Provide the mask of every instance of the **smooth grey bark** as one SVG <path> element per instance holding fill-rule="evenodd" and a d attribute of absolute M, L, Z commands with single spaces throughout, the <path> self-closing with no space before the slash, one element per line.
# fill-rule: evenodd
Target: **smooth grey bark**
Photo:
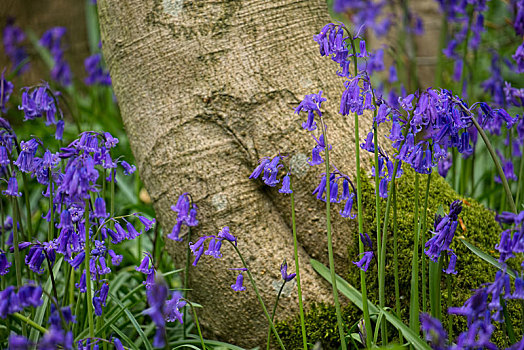
<path fill-rule="evenodd" d="M 325 167 L 308 167 L 307 160 L 315 141 L 300 126 L 306 117 L 293 115 L 293 110 L 305 95 L 323 90 L 326 98 L 323 109 L 333 149 L 331 158 L 338 169 L 351 175 L 354 171 L 354 150 L 353 117 L 342 117 L 337 113 L 344 80 L 335 74 L 338 67 L 331 60 L 321 57 L 313 36 L 330 20 L 324 0 L 308 1 L 279 0 L 209 1 L 156 0 L 138 1 L 98 0 L 104 55 L 108 64 L 130 142 L 143 181 L 152 198 L 158 218 L 167 234 L 175 222 L 176 214 L 169 209 L 181 193 L 190 192 L 198 205 L 200 223 L 195 236 L 215 234 L 224 226 L 229 226 L 255 277 L 267 305 L 274 304 L 280 281 L 279 267 L 285 257 L 294 270 L 289 197 L 248 178 L 259 158 L 288 152 L 297 178 L 295 184 L 297 220 L 305 304 L 331 300 L 331 287 L 317 275 L 307 263 L 311 257 L 327 263 L 325 204 L 311 196 Z M 199 317 L 208 335 L 248 347 L 263 345 L 268 324 L 249 285 L 246 292 L 236 293 L 229 286 L 235 282 L 236 272 L 227 269 L 242 266 L 232 249 L 225 244 L 222 260 L 203 256 L 197 266 L 190 269 L 191 299 L 202 304 Z M 354 222 L 338 217 L 339 207 L 335 206 L 333 226 L 337 271 L 343 275 L 348 267 L 347 246 L 353 242 Z M 276 317 L 281 318 L 298 313 L 296 286 L 282 301 Z M 167 248 L 179 268 L 183 265 L 187 244 L 169 242 Z M 370 130 L 371 117 L 367 115 L 360 119 L 361 137 Z"/>

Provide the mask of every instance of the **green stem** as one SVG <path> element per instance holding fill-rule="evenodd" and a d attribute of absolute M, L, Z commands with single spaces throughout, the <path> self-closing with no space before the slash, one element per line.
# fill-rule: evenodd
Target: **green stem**
<path fill-rule="evenodd" d="M 22 178 L 24 185 L 24 193 L 26 209 L 27 223 L 27 237 L 29 242 L 33 241 L 32 240 L 32 217 L 31 212 L 32 214 L 29 197 L 29 193 L 27 181 L 25 173 L 22 172 Z"/>
<path fill-rule="evenodd" d="M 421 244 L 423 248 L 425 243 L 426 222 L 428 206 L 428 202 L 431 179 L 432 173 L 429 173 L 427 179 L 426 189 L 424 203 L 424 209 L 422 215 L 422 223 L 421 240 Z M 422 291 L 422 304 L 423 302 L 422 308 L 423 312 L 426 312 L 426 307 L 427 303 L 426 298 L 427 294 L 426 281 L 426 258 L 424 253 L 421 253 L 422 267 L 421 275 Z"/>
<path fill-rule="evenodd" d="M 191 240 L 191 226 L 190 228 L 189 226 L 187 242 L 188 241 L 186 252 L 186 261 L 184 275 L 184 290 L 183 294 L 187 299 L 187 293 L 189 289 L 188 282 L 189 284 L 189 275 L 188 277 L 191 255 L 191 251 L 189 247 L 189 243 Z M 184 313 L 183 318 L 183 331 L 184 339 L 186 336 L 186 331 L 187 333 L 186 324 L 186 314 L 188 313 Z"/>
<path fill-rule="evenodd" d="M 233 247 L 241 260 L 243 266 L 246 270 L 248 277 L 257 297 L 265 315 L 265 316 L 269 323 L 277 341 L 282 349 L 285 350 L 285 347 L 283 343 L 277 332 L 275 327 L 269 315 L 266 307 L 262 299 L 258 289 L 250 271 L 246 264 L 245 260 L 237 247 L 234 243 L 228 240 L 228 241 Z"/>
<path fill-rule="evenodd" d="M 376 215 L 377 254 L 377 258 L 379 267 L 378 271 L 379 293 L 379 305 L 382 310 L 385 306 L 385 269 L 381 268 L 385 265 L 386 255 L 382 250 L 382 246 L 385 251 L 385 242 L 382 242 L 381 235 L 381 219 L 380 196 L 379 192 L 380 180 L 379 175 L 380 171 L 379 166 L 378 143 L 378 127 L 376 119 L 377 112 L 377 108 L 374 109 L 374 122 L 373 126 L 374 138 L 374 147 L 375 169 L 375 193 Z M 385 316 L 381 320 L 381 326 L 382 345 L 384 346 L 388 344 L 387 335 L 387 326 Z"/>
<path fill-rule="evenodd" d="M 12 197 L 13 217 L 13 244 L 15 260 L 15 265 L 17 286 L 19 289 L 22 285 L 22 262 L 20 258 L 19 245 L 19 241 L 17 224 L 19 220 L 18 202 L 16 197 Z M 25 324 L 22 324 L 22 332 L 23 336 L 27 336 L 26 332 L 27 333 Z"/>
<path fill-rule="evenodd" d="M 298 241 L 296 227 L 295 203 L 294 199 L 293 184 L 292 176 L 290 176 L 290 186 L 291 192 L 290 197 L 291 203 L 292 225 L 294 248 L 295 269 L 298 294 L 299 310 L 301 325 L 302 336 L 303 346 L 304 350 L 307 350 L 307 336 L 305 326 L 305 322 L 303 306 L 302 293 L 299 264 L 298 247 Z M 278 303 L 278 297 L 277 300 Z"/>
<path fill-rule="evenodd" d="M 204 341 L 201 330 L 200 328 L 198 319 L 197 314 L 193 305 L 190 301 L 184 298 L 181 299 L 184 300 L 189 304 L 189 305 L 192 311 L 199 336 L 201 342 L 202 350 L 204 350 L 206 349 Z"/>
<path fill-rule="evenodd" d="M 359 133 L 359 126 L 358 113 L 354 113 L 355 156 L 356 164 L 357 199 L 357 208 L 359 247 L 359 253 L 364 254 L 364 246 L 360 234 L 363 233 L 362 195 L 360 165 L 360 149 L 359 144 L 360 140 Z M 367 296 L 366 279 L 366 271 L 360 270 L 361 289 L 364 319 L 366 331 L 366 347 L 370 349 L 373 335 L 371 325 Z M 357 58 L 354 39 L 352 34 L 349 34 L 353 56 L 354 75 L 356 77 L 358 73 Z M 331 275 L 332 284 L 335 290 L 336 288 L 336 280 L 333 268 Z M 329 195 L 329 177 L 326 182 L 327 186 L 327 198 Z M 328 152 L 328 147 L 326 147 L 326 167 L 328 168 L 327 164 Z M 329 233 L 328 242 L 328 249 L 331 242 L 330 231 Z M 345 350 L 345 338 L 344 336 L 343 346 L 343 350 Z M 327 207 L 329 208 L 329 198 L 325 201 L 328 203 Z M 327 171 L 326 177 L 329 175 L 329 168 Z M 343 330 L 341 329 L 341 338 L 343 335 Z M 341 318 L 340 316 L 339 329 L 341 322 Z M 339 317 L 338 312 L 337 314 L 337 320 Z M 338 303 L 338 297 L 335 302 Z M 328 145 L 327 140 L 325 145 Z M 328 214 L 329 216 L 329 210 L 327 210 Z"/>
<path fill-rule="evenodd" d="M 441 264 L 439 261 L 435 262 L 430 260 L 429 263 L 429 286 L 430 304 L 430 308 L 431 316 L 440 320 L 442 320 L 441 307 Z M 442 260 L 442 257 L 439 259 Z"/>
<path fill-rule="evenodd" d="M 28 325 L 39 331 L 43 334 L 47 333 L 47 329 L 39 325 L 27 317 L 17 312 L 16 312 L 11 315 Z"/>
<path fill-rule="evenodd" d="M 84 227 L 85 225 L 85 245 L 84 249 L 85 253 L 85 259 L 86 281 L 86 300 L 88 316 L 89 331 L 89 335 L 91 338 L 94 337 L 94 332 L 93 307 L 92 303 L 91 280 L 91 275 L 89 267 L 90 257 L 90 247 L 89 224 L 89 199 L 85 199 L 85 206 L 84 210 L 85 220 Z"/>
<path fill-rule="evenodd" d="M 331 224 L 330 205 L 330 173 L 329 150 L 329 144 L 327 136 L 327 130 L 321 118 L 323 134 L 324 133 L 325 148 L 326 182 L 326 223 L 327 233 L 328 255 L 329 264 L 332 284 L 332 288 L 336 312 L 337 322 L 342 350 L 346 350 L 347 346 L 345 340 L 345 335 L 340 305 L 338 297 L 338 291 L 334 266 L 334 258 L 332 242 Z M 358 138 L 356 138 L 357 148 L 358 150 Z M 362 241 L 360 239 L 360 245 L 362 245 Z"/>
<path fill-rule="evenodd" d="M 420 226 L 419 209 L 419 181 L 420 175 L 417 171 L 415 174 L 414 205 L 414 242 L 413 246 L 412 269 L 411 283 L 410 306 L 410 312 L 409 325 L 412 331 L 418 334 L 420 329 L 419 324 L 419 312 L 420 314 L 419 304 L 418 271 L 418 259 Z"/>
<path fill-rule="evenodd" d="M 452 307 L 452 275 L 450 274 L 446 274 L 447 289 L 448 295 L 448 301 L 447 299 L 448 308 Z M 450 344 L 453 339 L 453 314 L 448 314 L 448 333 Z"/>
<path fill-rule="evenodd" d="M 48 241 L 51 242 L 54 238 L 54 213 L 53 196 L 53 192 L 52 177 L 51 170 L 49 167 L 48 171 L 49 181 L 49 200 L 50 218 L 48 232 Z M 30 227 L 28 231 L 31 231 Z"/>
<path fill-rule="evenodd" d="M 397 187 L 395 182 L 393 181 L 392 187 L 393 205 L 393 228 L 394 250 L 394 273 L 395 295 L 395 309 L 397 317 L 401 320 L 400 294 L 399 285 L 398 253 L 397 232 L 398 231 L 397 218 Z M 402 344 L 403 342 L 403 336 L 401 331 L 399 328 L 399 343 Z"/>
<path fill-rule="evenodd" d="M 274 318 L 280 297 L 284 287 L 286 283 L 286 281 L 284 280 L 279 290 L 276 301 L 274 305 L 271 317 L 271 320 L 274 321 Z M 270 344 L 271 329 L 272 328 L 268 327 L 267 345 L 266 349 L 269 350 Z"/>

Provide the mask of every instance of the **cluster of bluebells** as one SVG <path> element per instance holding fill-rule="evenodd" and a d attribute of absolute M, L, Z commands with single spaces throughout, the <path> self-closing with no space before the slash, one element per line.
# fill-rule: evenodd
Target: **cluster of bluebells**
<path fill-rule="evenodd" d="M 69 65 L 65 59 L 64 54 L 64 47 L 62 40 L 66 33 L 66 27 L 53 27 L 45 32 L 40 39 L 40 45 L 48 49 L 54 61 L 53 67 L 51 71 L 51 77 L 53 80 L 66 87 L 71 85 L 72 81 L 72 73 Z"/>
<path fill-rule="evenodd" d="M 222 258 L 221 248 L 224 241 L 228 241 L 237 246 L 237 238 L 231 234 L 228 226 L 226 226 L 221 229 L 217 235 L 210 235 L 202 236 L 194 243 L 190 241 L 189 247 L 195 258 L 193 262 L 193 266 L 196 266 L 202 255 L 209 255 L 216 259 Z M 236 280 L 236 283 L 231 286 L 234 291 L 242 291 L 246 289 L 243 286 L 243 276 L 242 271 L 245 271 L 245 268 L 238 268 L 239 273 Z M 205 248 L 205 244 L 209 240 L 207 251 Z"/>
<path fill-rule="evenodd" d="M 18 69 L 16 74 L 20 74 L 26 72 L 29 68 L 28 55 L 23 43 L 26 37 L 22 29 L 14 24 L 14 18 L 9 18 L 6 25 L 3 30 L 3 35 L 2 35 L 4 51 L 11 61 L 13 70 Z"/>
<path fill-rule="evenodd" d="M 498 261 L 502 267 L 496 272 L 494 281 L 481 285 L 462 306 L 449 308 L 448 313 L 466 317 L 468 328 L 457 337 L 454 344 L 448 344 L 446 340 L 448 336 L 439 321 L 425 314 L 421 315 L 421 325 L 426 337 L 433 349 L 469 349 L 478 348 L 497 349 L 496 345 L 491 342 L 492 335 L 496 327 L 492 322 L 504 322 L 503 303 L 512 300 L 524 300 L 524 280 L 523 276 L 524 270 L 523 258 L 524 248 L 524 211 L 517 214 L 504 212 L 496 216 L 501 224 L 509 227 L 501 233 L 500 242 L 494 247 L 500 253 Z M 515 272 L 513 287 L 508 271 L 510 258 L 515 263 L 520 263 L 520 271 Z M 520 349 L 524 344 L 524 339 L 510 347 L 512 349 Z"/>
<path fill-rule="evenodd" d="M 187 193 L 183 193 L 178 199 L 176 205 L 171 206 L 172 210 L 177 213 L 177 220 L 170 234 L 167 235 L 167 238 L 171 239 L 179 242 L 184 240 L 180 235 L 181 230 L 184 225 L 188 227 L 194 227 L 198 225 L 198 220 L 196 219 L 198 207 L 193 202 L 191 196 Z"/>
<path fill-rule="evenodd" d="M 248 178 L 253 179 L 257 179 L 263 172 L 262 180 L 265 184 L 271 187 L 275 187 L 281 181 L 277 179 L 279 170 L 285 166 L 281 162 L 286 157 L 279 155 L 272 158 L 266 157 L 259 160 L 259 164 Z M 282 180 L 282 185 L 278 192 L 288 194 L 293 193 L 290 187 L 291 183 L 290 174 L 286 173 Z"/>
<path fill-rule="evenodd" d="M 166 322 L 173 322 L 177 321 L 183 324 L 183 314 L 180 310 L 185 306 L 186 302 L 182 297 L 182 295 L 178 290 L 170 293 L 166 283 L 163 279 L 157 278 L 152 284 L 150 289 L 147 290 L 147 300 L 150 307 L 142 312 L 147 315 L 152 319 L 156 326 L 156 331 L 153 344 L 154 347 L 161 348 L 165 346 L 166 342 Z"/>
<path fill-rule="evenodd" d="M 376 36 L 381 37 L 387 34 L 394 23 L 398 22 L 391 13 L 385 15 L 385 9 L 387 5 L 387 1 L 384 0 L 371 2 L 360 0 L 335 0 L 333 3 L 333 10 L 340 13 L 345 12 L 351 14 L 351 20 L 357 28 L 365 26 L 367 28 L 373 29 Z M 417 35 L 421 35 L 424 31 L 422 19 L 418 16 L 417 16 L 408 9 L 408 22 L 411 26 L 406 29 Z"/>
<path fill-rule="evenodd" d="M 56 127 L 55 138 L 62 141 L 64 129 L 64 122 L 61 110 L 58 105 L 58 101 L 57 97 L 59 94 L 51 90 L 48 84 L 44 83 L 43 85 L 31 88 L 28 87 L 24 88 L 24 92 L 22 94 L 22 101 L 18 109 L 24 112 L 24 121 L 40 118 L 45 119 L 46 126 L 54 125 Z"/>
<path fill-rule="evenodd" d="M 449 263 L 448 268 L 442 271 L 448 274 L 456 274 L 455 268 L 457 259 L 456 255 L 450 247 L 458 225 L 458 216 L 462 210 L 462 203 L 459 199 L 451 203 L 449 213 L 443 217 L 437 214 L 435 216 L 433 236 L 425 243 L 426 250 L 423 252 L 434 262 L 438 262 L 442 252 L 447 251 L 449 256 Z"/>
<path fill-rule="evenodd" d="M 95 289 L 91 301 L 95 316 L 101 316 L 108 300 L 110 286 L 108 278 L 113 266 L 118 266 L 124 258 L 115 252 L 114 246 L 128 240 L 133 240 L 154 226 L 155 221 L 137 213 L 116 219 L 107 209 L 101 182 L 116 183 L 116 171 L 120 167 L 125 175 L 132 175 L 136 168 L 123 160 L 114 156 L 114 149 L 120 141 L 107 132 L 82 132 L 79 137 L 57 152 L 50 151 L 41 140 L 34 138 L 20 141 L 7 120 L 0 118 L 0 178 L 8 185 L 1 191 L 7 201 L 15 203 L 18 197 L 31 195 L 19 190 L 18 178 L 32 179 L 50 204 L 49 210 L 42 215 L 42 219 L 48 222 L 52 230 L 44 242 L 34 231 L 30 242 L 27 228 L 21 221 L 14 223 L 12 217 L 7 217 L 2 226 L 2 240 L 6 245 L 0 249 L 0 276 L 13 274 L 14 254 L 17 249 L 22 255 L 21 262 L 38 278 L 46 271 L 51 272 L 58 255 L 76 271 L 83 267 L 79 272 L 74 274 L 74 284 L 79 293 L 87 293 L 88 274 Z M 46 125 L 57 125 L 56 139 L 62 139 L 63 119 L 55 96 L 46 83 L 40 86 L 23 89 L 22 102 L 18 109 L 23 113 L 24 120 L 44 119 Z M 0 316 L 3 318 L 28 306 L 37 307 L 42 303 L 42 289 L 29 282 L 17 290 L 10 285 L 0 292 Z M 72 348 L 72 333 L 62 327 L 64 317 L 66 323 L 75 321 L 69 308 L 60 305 L 60 310 L 51 311 L 50 330 L 38 342 L 38 349 Z M 149 268 L 149 258 L 136 269 L 147 274 L 145 286 L 150 289 L 154 282 L 155 272 L 153 267 Z M 9 340 L 11 348 L 23 348 L 35 346 L 22 336 L 12 335 Z M 12 84 L 2 78 L 1 85 L 9 88 L 2 90 L 2 114 L 7 110 Z M 15 228 L 23 240 L 15 247 Z M 132 218 L 144 228 L 140 229 L 129 220 Z M 86 249 L 89 249 L 90 260 L 86 262 Z M 114 338 L 113 343 L 121 346 L 120 340 Z M 195 220 L 194 215 L 189 215 L 191 223 Z M 83 339 L 82 344 L 95 340 Z M 51 47 L 57 50 L 55 42 Z M 60 38 L 50 38 L 51 42 Z"/>
<path fill-rule="evenodd" d="M 102 61 L 102 56 L 99 52 L 95 54 L 90 56 L 84 60 L 85 69 L 88 75 L 84 80 L 86 85 L 94 85 L 96 84 L 104 86 L 111 86 L 111 79 L 108 70 L 104 68 Z"/>

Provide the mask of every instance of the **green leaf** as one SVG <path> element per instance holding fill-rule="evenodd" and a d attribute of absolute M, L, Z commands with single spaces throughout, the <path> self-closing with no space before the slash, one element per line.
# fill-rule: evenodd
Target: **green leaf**
<path fill-rule="evenodd" d="M 121 331 L 117 326 L 113 325 L 111 325 L 112 330 L 116 333 L 118 334 L 119 338 L 125 342 L 129 347 L 135 350 L 139 350 L 139 349 L 130 338 Z"/>
<path fill-rule="evenodd" d="M 382 311 L 388 322 L 401 331 L 405 338 L 417 349 L 422 349 L 429 350 L 431 349 L 428 344 L 424 341 L 406 325 L 394 315 L 383 309 Z M 362 305 L 363 305 L 361 293 L 339 276 L 336 274 L 337 284 L 341 293 L 348 298 L 358 307 L 362 310 Z M 311 258 L 310 262 L 313 268 L 324 278 L 331 283 L 331 278 L 329 269 L 320 262 Z M 380 312 L 378 307 L 368 300 L 368 305 L 370 313 L 378 314 Z"/>
<path fill-rule="evenodd" d="M 460 241 L 471 251 L 480 258 L 501 270 L 504 270 L 504 266 L 495 259 L 495 258 L 481 250 L 477 247 L 471 243 L 462 238 L 459 238 L 459 242 Z M 511 276 L 511 277 L 515 279 L 516 278 L 516 274 L 514 270 L 513 270 L 508 267 L 506 270 L 507 274 Z"/>
<path fill-rule="evenodd" d="M 36 311 L 33 321 L 37 324 L 41 326 L 43 325 L 43 321 L 45 316 L 46 310 L 50 301 L 48 296 L 51 292 L 52 286 L 51 278 L 49 276 L 48 279 L 43 287 L 44 292 L 43 295 L 43 303 Z M 31 329 L 29 340 L 33 343 L 37 343 L 40 335 L 40 332 L 35 329 Z M 63 257 L 60 257 L 56 262 L 53 268 L 53 272 L 54 276 L 57 276 L 60 270 L 63 261 Z"/>
<path fill-rule="evenodd" d="M 149 350 L 153 350 L 153 348 L 136 319 L 126 306 L 122 304 L 120 300 L 113 294 L 109 293 L 111 300 L 115 302 L 124 312 L 143 341 L 144 342 L 144 346 Z M 112 324 L 111 327 L 114 329 Z"/>

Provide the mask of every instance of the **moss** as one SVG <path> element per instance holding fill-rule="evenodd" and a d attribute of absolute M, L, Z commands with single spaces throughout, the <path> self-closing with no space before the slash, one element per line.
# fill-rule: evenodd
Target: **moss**
<path fill-rule="evenodd" d="M 410 289 L 414 218 L 414 190 L 415 174 L 409 168 L 398 182 L 397 206 L 398 210 L 398 230 L 397 236 L 399 260 L 399 279 L 401 302 L 401 317 L 407 324 L 409 315 L 409 293 Z M 461 306 L 471 295 L 471 291 L 477 288 L 483 283 L 492 281 L 496 271 L 494 267 L 486 263 L 472 253 L 456 238 L 451 245 L 458 257 L 456 269 L 459 273 L 453 276 L 452 287 L 452 306 Z M 463 210 L 459 217 L 463 221 L 457 229 L 455 237 L 463 237 L 483 250 L 495 254 L 494 246 L 498 243 L 500 228 L 494 219 L 494 213 L 490 211 L 474 200 L 469 198 L 464 201 Z M 312 344 L 320 340 L 324 349 L 334 349 L 338 347 L 336 328 L 336 320 L 333 306 L 316 305 L 306 314 L 307 324 L 312 331 L 308 331 L 308 338 Z M 430 184 L 426 228 L 432 229 L 435 214 L 441 205 L 445 212 L 449 212 L 449 203 L 460 198 L 442 178 L 434 173 Z M 374 187 L 371 183 L 372 179 L 364 179 L 362 184 L 363 192 L 363 211 L 365 232 L 369 233 L 376 249 L 376 232 Z M 300 348 L 300 326 L 298 318 L 279 323 L 278 328 L 282 334 L 287 348 L 292 349 Z M 395 303 L 393 268 L 393 250 L 388 248 L 386 262 L 386 305 L 393 307 Z M 377 265 L 375 260 L 368 271 L 366 280 L 369 299 L 378 304 Z M 361 316 L 354 306 L 348 306 L 343 313 L 348 325 L 355 324 Z M 357 268 L 351 266 L 346 277 L 349 283 L 355 286 L 360 286 L 360 274 Z M 463 317 L 452 316 L 455 336 L 466 328 L 466 323 Z M 441 287 L 444 322 L 447 326 L 446 303 L 448 295 L 444 277 Z M 422 211 L 427 180 L 425 175 L 420 177 L 419 202 Z M 358 255 L 358 244 L 348 247 L 348 258 L 353 261 Z M 493 337 L 494 341 L 502 346 L 505 338 L 499 326 Z M 510 313 L 516 316 L 521 313 L 519 304 L 512 302 L 509 306 Z M 391 244 L 393 237 L 393 221 L 391 216 L 387 239 Z M 386 199 L 381 202 L 382 221 L 385 210 Z M 522 328 L 516 327 L 518 339 L 522 334 Z M 431 233 L 427 233 L 424 239 L 426 241 Z M 388 242 L 387 247 L 393 247 Z M 429 304 L 425 309 L 429 311 Z M 429 303 L 429 295 L 426 300 Z M 422 299 L 420 303 L 422 309 Z"/>

